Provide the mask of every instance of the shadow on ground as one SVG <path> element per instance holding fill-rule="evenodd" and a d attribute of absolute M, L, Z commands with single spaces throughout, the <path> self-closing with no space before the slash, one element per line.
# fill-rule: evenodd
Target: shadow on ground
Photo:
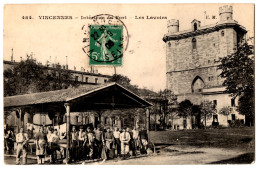
<path fill-rule="evenodd" d="M 209 164 L 250 164 L 254 162 L 255 158 L 255 153 L 245 153 L 247 154 L 243 154 L 236 157 L 224 160 L 213 162 Z"/>

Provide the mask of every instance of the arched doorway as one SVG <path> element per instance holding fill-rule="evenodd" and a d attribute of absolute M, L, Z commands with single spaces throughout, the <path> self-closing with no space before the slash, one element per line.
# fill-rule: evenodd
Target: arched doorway
<path fill-rule="evenodd" d="M 205 85 L 204 81 L 203 80 L 200 76 L 196 76 L 193 81 L 191 86 L 192 92 L 193 93 L 201 92 Z"/>

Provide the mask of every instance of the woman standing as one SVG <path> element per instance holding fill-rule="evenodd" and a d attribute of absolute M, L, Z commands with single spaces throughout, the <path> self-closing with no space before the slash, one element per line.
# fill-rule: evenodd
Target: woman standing
<path fill-rule="evenodd" d="M 36 147 L 36 152 L 38 164 L 44 164 L 44 158 L 46 154 L 47 138 L 46 134 L 43 132 L 43 128 L 42 125 L 39 129 L 39 131 L 36 135 L 35 141 Z"/>

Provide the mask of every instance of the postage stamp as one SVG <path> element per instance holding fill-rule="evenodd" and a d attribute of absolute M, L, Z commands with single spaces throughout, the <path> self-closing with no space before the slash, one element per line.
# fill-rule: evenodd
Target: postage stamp
<path fill-rule="evenodd" d="M 87 24 L 82 26 L 82 29 L 84 33 L 83 44 L 83 52 L 88 56 L 89 60 L 89 66 L 122 66 L 124 53 L 127 49 L 129 41 L 129 37 L 127 28 L 123 21 L 119 17 L 108 14 L 101 14 L 91 17 L 91 22 Z"/>
<path fill-rule="evenodd" d="M 90 28 L 90 32 L 89 57 L 90 57 L 89 62 L 90 65 L 122 65 L 123 47 L 122 43 L 123 37 L 123 26 L 121 25 L 90 25 L 89 28 Z"/>

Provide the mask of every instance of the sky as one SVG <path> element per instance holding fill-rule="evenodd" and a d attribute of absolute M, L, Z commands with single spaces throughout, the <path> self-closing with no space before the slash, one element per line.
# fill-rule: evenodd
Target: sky
<path fill-rule="evenodd" d="M 153 4 L 140 5 L 131 4 L 107 5 L 91 4 L 69 4 L 65 5 L 5 5 L 4 10 L 4 30 L 3 34 L 4 44 L 4 51 L 3 60 L 11 60 L 11 49 L 13 48 L 14 61 L 20 61 L 20 57 L 25 60 L 27 54 L 33 53 L 33 57 L 39 62 L 45 64 L 47 60 L 62 64 L 66 64 L 66 56 L 68 56 L 68 61 L 69 69 L 74 69 L 74 65 L 78 71 L 82 67 L 89 71 L 88 58 L 82 50 L 84 33 L 81 29 L 83 25 L 91 23 L 91 20 L 81 19 L 74 19 L 74 17 L 89 16 L 94 16 L 100 14 L 110 14 L 116 16 L 126 16 L 126 19 L 122 19 L 127 28 L 129 35 L 129 42 L 128 47 L 124 54 L 122 66 L 116 68 L 116 72 L 127 76 L 131 79 L 131 83 L 136 85 L 157 91 L 165 89 L 166 85 L 166 53 L 165 44 L 162 40 L 163 36 L 167 33 L 167 21 L 171 19 L 178 19 L 180 24 L 180 31 L 192 28 L 190 24 L 193 19 L 201 20 L 201 26 L 215 23 L 219 21 L 219 7 L 226 4 L 163 4 L 165 5 Z M 237 21 L 247 29 L 250 36 L 254 36 L 254 6 L 251 4 L 227 4 L 233 6 L 233 19 Z M 73 16 L 73 20 L 41 20 L 38 16 Z M 97 67 L 99 73 L 111 75 L 114 73 L 114 68 L 101 66 Z M 136 16 L 166 16 L 168 19 L 135 19 Z M 205 13 L 210 16 L 215 15 L 218 19 L 205 19 Z M 31 16 L 35 19 L 22 19 L 22 16 Z"/>

